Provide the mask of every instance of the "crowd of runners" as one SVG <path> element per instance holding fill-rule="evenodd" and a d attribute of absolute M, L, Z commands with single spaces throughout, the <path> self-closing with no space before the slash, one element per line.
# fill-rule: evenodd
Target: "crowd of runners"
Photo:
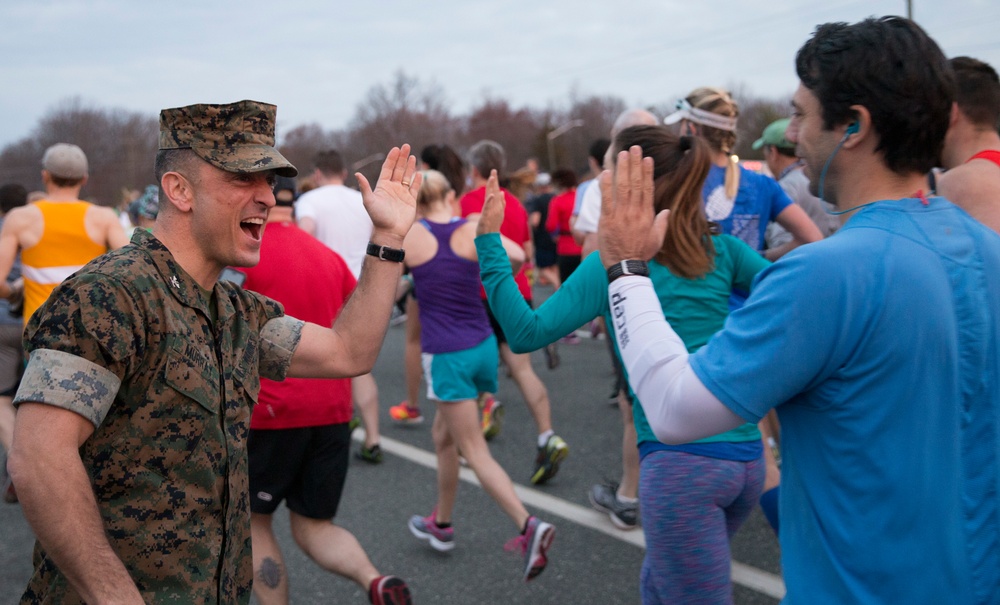
<path fill-rule="evenodd" d="M 322 568 L 356 582 L 376 605 L 435 601 L 434 595 L 413 595 L 403 569 L 381 572 L 355 537 L 335 521 L 349 466 L 353 430 L 365 429 L 355 458 L 381 464 L 379 408 L 396 424 L 430 424 L 437 462 L 437 497 L 398 522 L 438 552 L 455 548 L 456 493 L 464 464 L 509 520 L 521 578 L 535 580 L 557 552 L 555 523 L 529 513 L 515 491 L 512 475 L 542 489 L 572 458 L 571 445 L 555 432 L 552 409 L 582 395 L 548 391 L 528 354 L 541 349 L 551 370 L 581 330 L 606 333 L 612 394 L 623 420 L 620 477 L 591 487 L 586 496 L 620 531 L 642 530 L 647 545 L 641 576 L 624 580 L 645 603 L 732 603 L 730 540 L 758 505 L 780 540 L 788 603 L 1000 603 L 1000 82 L 993 67 L 970 57 L 947 58 L 917 24 L 898 17 L 820 25 L 794 58 L 800 82 L 787 117 L 766 126 L 752 146 L 763 151 L 766 171 L 748 170 L 733 156 L 740 106 L 722 87 L 696 87 L 666 116 L 635 107 L 621 114 L 606 138 L 592 141 L 587 170 L 510 168 L 501 145 L 485 139 L 464 150 L 442 141 L 413 154 L 406 143 L 388 152 L 376 183 L 357 174 L 360 191 L 348 187 L 343 150 L 323 149 L 306 167 L 291 165 L 274 146 L 275 106 L 253 101 L 163 109 L 153 184 L 122 215 L 78 200 L 89 173 L 83 148 L 60 142 L 40 158 L 45 191 L 33 197 L 16 184 L 0 188 L 0 442 L 7 453 L 2 497 L 20 505 L 38 540 L 33 575 L 22 602 L 231 602 L 288 603 L 288 573 L 272 519 L 284 501 L 296 545 Z M 392 318 L 406 322 L 407 399 L 391 407 L 381 400 L 372 367 Z M 511 405 L 526 405 L 537 431 L 523 441 L 535 456 L 531 469 L 503 468 L 489 452 Z M 505 374 L 519 387 L 519 400 L 497 400 L 498 382 Z M 541 305 L 533 297 L 538 283 L 552 290 Z"/>

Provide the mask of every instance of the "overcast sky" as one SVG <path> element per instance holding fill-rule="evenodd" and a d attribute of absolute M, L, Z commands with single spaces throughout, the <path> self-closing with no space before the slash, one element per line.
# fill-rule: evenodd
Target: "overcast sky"
<path fill-rule="evenodd" d="M 390 83 L 398 70 L 440 87 L 455 113 L 463 113 L 488 94 L 532 107 L 564 104 L 571 88 L 582 94 L 614 94 L 636 105 L 670 102 L 699 85 L 744 86 L 755 95 L 779 97 L 795 89 L 793 55 L 819 22 L 856 21 L 869 15 L 906 14 L 906 0 L 779 0 L 753 1 L 639 0 L 528 0 L 482 2 L 453 0 L 332 2 L 328 1 L 118 0 L 1 0 L 0 19 L 5 31 L 0 38 L 0 147 L 28 135 L 39 117 L 59 102 L 77 96 L 87 105 L 123 108 L 155 115 L 162 108 L 205 102 L 220 103 L 249 98 L 278 104 L 279 132 L 310 121 L 332 129 L 346 126 L 371 86 Z M 1000 0 L 913 0 L 914 18 L 934 37 L 948 55 L 970 54 L 1000 68 Z"/>

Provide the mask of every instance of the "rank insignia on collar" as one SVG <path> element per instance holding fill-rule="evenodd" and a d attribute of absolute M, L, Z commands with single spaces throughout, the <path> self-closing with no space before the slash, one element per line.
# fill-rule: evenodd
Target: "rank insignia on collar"
<path fill-rule="evenodd" d="M 170 284 L 175 288 L 179 289 L 180 287 L 180 283 L 176 275 L 170 277 Z"/>

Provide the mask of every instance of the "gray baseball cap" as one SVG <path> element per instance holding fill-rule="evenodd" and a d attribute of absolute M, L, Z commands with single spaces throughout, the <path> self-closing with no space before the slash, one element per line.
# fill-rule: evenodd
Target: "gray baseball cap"
<path fill-rule="evenodd" d="M 57 143 L 46 150 L 42 159 L 42 167 L 50 174 L 57 177 L 76 180 L 88 176 L 88 163 L 87 158 L 81 148 L 75 145 L 66 143 Z"/>

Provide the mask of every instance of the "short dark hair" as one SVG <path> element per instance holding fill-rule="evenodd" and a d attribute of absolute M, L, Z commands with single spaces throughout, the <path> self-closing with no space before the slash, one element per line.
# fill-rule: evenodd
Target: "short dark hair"
<path fill-rule="evenodd" d="M 574 171 L 564 168 L 559 168 L 551 173 L 551 180 L 554 185 L 562 189 L 569 189 L 576 187 L 578 180 Z"/>
<path fill-rule="evenodd" d="M 327 177 L 342 176 L 345 172 L 345 164 L 342 156 L 336 149 L 329 149 L 318 152 L 314 157 L 313 162 L 314 167 Z"/>
<path fill-rule="evenodd" d="M 484 179 L 489 177 L 491 170 L 496 170 L 500 179 L 504 179 L 505 161 L 505 155 L 502 146 L 494 141 L 488 140 L 483 140 L 474 144 L 469 151 L 469 164 L 476 169 L 479 175 Z"/>
<path fill-rule="evenodd" d="M 0 213 L 5 214 L 14 208 L 26 205 L 28 194 L 26 188 L 19 184 L 11 183 L 0 186 Z"/>
<path fill-rule="evenodd" d="M 198 182 L 197 167 L 198 163 L 203 161 L 191 148 L 178 148 L 176 149 L 162 149 L 157 152 L 154 162 L 154 172 L 156 183 L 159 187 L 159 199 L 158 210 L 162 210 L 167 201 L 167 197 L 162 187 L 162 176 L 169 172 L 177 172 L 184 175 L 188 180 L 195 184 Z"/>
<path fill-rule="evenodd" d="M 769 144 L 765 144 L 763 148 L 769 148 L 774 149 L 781 155 L 788 157 L 796 157 L 796 151 L 794 147 L 784 147 L 776 145 Z"/>
<path fill-rule="evenodd" d="M 956 86 L 956 95 L 955 100 L 959 108 L 974 124 L 996 130 L 1000 127 L 1000 80 L 996 71 L 989 64 L 970 57 L 963 56 L 950 59 L 950 64 L 955 74 Z"/>
<path fill-rule="evenodd" d="M 590 146 L 588 152 L 588 156 L 596 161 L 599 165 L 603 164 L 604 158 L 611 143 L 609 139 L 602 138 L 593 141 Z"/>
<path fill-rule="evenodd" d="M 81 185 L 84 179 L 82 178 L 69 178 L 57 176 L 49 173 L 49 178 L 53 185 L 60 188 L 66 188 L 75 187 Z"/>
<path fill-rule="evenodd" d="M 897 174 L 926 173 L 938 164 L 948 126 L 955 85 L 953 73 L 938 45 L 915 22 L 899 17 L 868 18 L 856 24 L 829 23 L 818 26 L 813 36 L 796 54 L 796 70 L 801 83 L 816 96 L 822 109 L 824 128 L 830 129 L 856 119 L 850 106 L 863 105 L 871 115 L 873 128 L 880 138 L 876 151 L 883 152 L 887 167 Z"/>

